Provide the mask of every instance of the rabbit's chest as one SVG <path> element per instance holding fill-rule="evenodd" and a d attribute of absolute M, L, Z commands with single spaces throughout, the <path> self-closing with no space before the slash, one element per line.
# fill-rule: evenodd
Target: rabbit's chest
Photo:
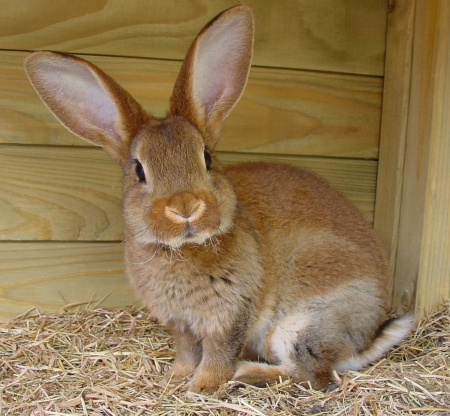
<path fill-rule="evenodd" d="M 213 271 L 200 270 L 190 263 L 155 262 L 154 267 L 142 269 L 131 264 L 127 267 L 130 281 L 139 297 L 149 309 L 152 315 L 164 325 L 171 321 L 184 321 L 198 333 L 214 331 L 228 325 L 242 300 L 237 287 L 232 283 L 235 279 L 231 272 L 218 274 Z"/>

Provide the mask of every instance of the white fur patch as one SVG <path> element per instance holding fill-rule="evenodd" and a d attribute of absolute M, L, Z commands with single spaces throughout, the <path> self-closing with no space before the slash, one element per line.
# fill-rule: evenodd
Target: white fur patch
<path fill-rule="evenodd" d="M 290 361 L 290 357 L 293 351 L 295 342 L 298 337 L 298 333 L 305 330 L 308 326 L 310 322 L 310 315 L 303 311 L 297 311 L 299 312 L 291 313 L 279 321 L 271 338 L 271 346 L 272 352 L 282 363 L 286 363 Z"/>

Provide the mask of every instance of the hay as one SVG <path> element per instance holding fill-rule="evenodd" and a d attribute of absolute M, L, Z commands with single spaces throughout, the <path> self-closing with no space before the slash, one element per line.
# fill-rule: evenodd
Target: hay
<path fill-rule="evenodd" d="M 170 338 L 162 328 L 149 320 L 145 312 L 133 307 L 117 311 L 95 310 L 64 311 L 56 315 L 42 315 L 35 309 L 16 319 L 0 322 L 0 415 L 97 415 L 101 416 L 124 415 L 321 415 L 433 415 L 450 416 L 450 301 L 443 311 L 437 312 L 421 322 L 413 335 L 379 362 L 361 372 L 336 375 L 336 385 L 327 392 L 314 391 L 306 384 L 302 385 L 286 382 L 263 389 L 244 387 L 231 383 L 214 397 L 186 396 L 186 382 L 162 387 L 158 383 L 174 356 Z"/>

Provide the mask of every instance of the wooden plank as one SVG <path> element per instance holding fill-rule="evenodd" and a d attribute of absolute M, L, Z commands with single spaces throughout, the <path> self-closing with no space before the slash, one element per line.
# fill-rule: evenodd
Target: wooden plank
<path fill-rule="evenodd" d="M 450 5 L 447 1 L 433 0 L 416 0 L 411 87 L 408 121 L 406 154 L 403 185 L 402 203 L 399 228 L 398 250 L 394 291 L 394 305 L 401 310 L 416 307 L 417 316 L 422 317 L 446 297 L 450 297 L 450 226 L 449 222 L 450 202 L 449 194 L 450 184 L 450 171 L 449 167 L 450 149 L 448 140 L 450 133 L 448 110 L 450 103 L 450 33 L 449 29 L 450 15 Z"/>
<path fill-rule="evenodd" d="M 374 218 L 374 226 L 390 255 L 391 274 L 394 275 L 397 251 L 403 175 L 408 117 L 410 87 L 415 2 L 414 0 L 399 0 L 394 2 L 389 13 L 386 52 L 386 62 L 382 111 L 379 163 L 375 211 Z M 406 292 L 405 300 L 411 297 Z M 399 285 L 396 290 L 400 290 Z M 410 305 L 405 305 L 407 309 Z"/>
<path fill-rule="evenodd" d="M 381 112 L 382 80 L 376 77 L 354 76 L 338 74 L 327 74 L 265 68 L 253 68 L 248 86 L 242 99 L 225 124 L 219 150 L 226 151 L 252 152 L 276 154 L 320 155 L 359 158 L 377 158 Z M 22 64 L 25 53 L 0 51 L 0 143 L 16 143 L 86 145 L 84 141 L 75 137 L 63 128 L 40 101 L 24 76 Z M 151 112 L 161 117 L 166 113 L 173 84 L 180 64 L 173 62 L 118 58 L 90 57 L 92 61 L 111 75 L 128 90 Z"/>
<path fill-rule="evenodd" d="M 85 303 L 79 307 L 119 307 L 133 303 L 135 299 L 133 291 L 124 275 L 123 252 L 123 246 L 114 243 L 110 244 L 84 243 L 0 243 L 0 316 L 16 316 L 36 307 L 42 312 L 54 312 L 71 303 Z"/>
<path fill-rule="evenodd" d="M 0 210 L 2 214 L 0 221 L 0 240 L 47 240 L 112 241 L 121 240 L 123 236 L 123 225 L 120 206 L 121 196 L 121 170 L 102 149 L 34 146 L 12 146 L 2 145 L 0 149 Z M 286 162 L 306 167 L 321 174 L 345 194 L 364 212 L 368 219 L 372 219 L 374 202 L 376 175 L 376 161 L 309 158 L 305 157 L 276 157 L 260 155 L 221 154 L 220 158 L 226 163 L 248 160 L 267 160 Z"/>
<path fill-rule="evenodd" d="M 19 2 L 4 2 L 0 19 L 0 49 L 21 50 L 46 49 L 80 53 L 146 57 L 170 59 L 182 59 L 195 36 L 210 19 L 221 11 L 236 4 L 229 0 L 163 1 L 133 0 L 125 2 L 118 0 L 98 1 L 56 2 L 52 0 L 23 0 Z M 373 0 L 343 0 L 299 1 L 295 0 L 271 1 L 248 0 L 238 2 L 252 7 L 255 13 L 256 29 L 254 65 L 377 75 L 382 75 L 384 54 L 387 1 Z"/>
<path fill-rule="evenodd" d="M 221 151 L 244 151 L 277 154 L 311 155 L 377 159 L 378 154 L 381 113 L 382 83 L 381 78 L 359 77 L 337 74 L 305 73 L 294 71 L 254 68 L 251 73 L 251 77 L 243 97 L 225 125 L 223 138 L 219 145 Z"/>
<path fill-rule="evenodd" d="M 432 42 L 432 38 L 425 39 L 427 29 L 424 14 L 418 10 L 421 1 L 417 0 L 414 19 L 414 38 L 411 68 L 411 85 L 408 109 L 405 158 L 402 186 L 401 205 L 398 230 L 398 247 L 395 268 L 395 274 L 393 300 L 394 307 L 401 312 L 405 312 L 414 308 L 416 295 L 422 245 L 423 227 L 425 204 L 424 198 L 426 191 L 428 163 L 428 148 L 427 140 L 429 125 L 429 111 L 431 107 L 430 82 L 432 68 L 426 51 L 428 42 Z"/>
<path fill-rule="evenodd" d="M 419 0 L 418 13 L 425 13 L 427 26 L 427 35 L 434 40 L 426 45 L 425 58 L 431 69 L 429 73 L 431 86 L 431 108 L 429 112 L 429 128 L 426 132 L 429 151 L 427 182 L 426 186 L 422 241 L 416 302 L 416 310 L 419 316 L 423 316 L 433 310 L 437 305 L 450 297 L 450 161 L 450 119 L 449 115 L 450 103 L 450 2 L 443 0 L 426 1 Z"/>
<path fill-rule="evenodd" d="M 123 235 L 123 222 L 120 208 L 122 191 L 121 174 L 120 168 L 100 149 L 52 148 L 29 146 L 1 146 L 0 151 L 0 210 L 2 214 L 0 221 L 0 240 L 79 240 L 84 241 L 97 240 L 108 241 L 121 239 Z"/>

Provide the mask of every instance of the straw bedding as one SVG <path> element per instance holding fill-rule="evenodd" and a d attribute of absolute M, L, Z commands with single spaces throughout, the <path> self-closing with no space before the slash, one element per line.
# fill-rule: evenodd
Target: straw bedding
<path fill-rule="evenodd" d="M 420 323 L 415 333 L 383 359 L 364 371 L 335 375 L 336 383 L 325 392 L 311 390 L 307 383 L 299 385 L 288 381 L 263 389 L 230 383 L 213 397 L 186 395 L 187 382 L 162 386 L 158 384 L 174 357 L 170 336 L 158 325 L 150 320 L 144 311 L 134 307 L 113 311 L 97 309 L 75 310 L 68 308 L 56 315 L 45 315 L 33 310 L 18 318 L 0 323 L 0 415 L 97 415 L 101 416 L 124 415 L 393 415 L 431 415 L 450 416 L 450 302 L 446 302 L 444 309 L 431 315 Z"/>

